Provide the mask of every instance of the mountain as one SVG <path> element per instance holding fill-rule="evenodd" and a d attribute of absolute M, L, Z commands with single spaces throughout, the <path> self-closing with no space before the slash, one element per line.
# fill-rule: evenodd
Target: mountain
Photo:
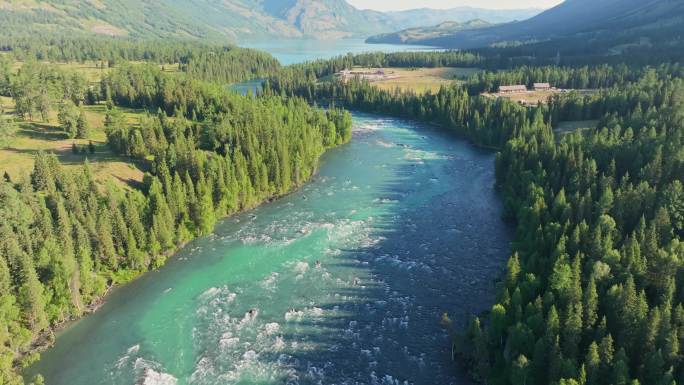
<path fill-rule="evenodd" d="M 342 0 L 262 0 L 261 5 L 262 9 L 278 20 L 283 20 L 289 25 L 293 26 L 306 37 L 325 38 L 336 38 L 356 36 L 364 36 L 381 31 L 385 31 L 393 25 L 391 20 L 383 13 L 367 10 L 359 10 Z"/>
<path fill-rule="evenodd" d="M 472 48 L 489 46 L 494 44 L 501 45 L 517 44 L 561 38 L 580 34 L 603 33 L 617 33 L 624 34 L 635 29 L 652 27 L 657 28 L 674 22 L 679 23 L 684 17 L 684 1 L 678 0 L 567 0 L 559 5 L 527 20 L 478 29 L 457 31 L 446 35 L 409 41 L 410 43 L 433 45 L 454 48 Z"/>
<path fill-rule="evenodd" d="M 163 38 L 170 37 L 193 38 L 229 38 L 235 40 L 245 37 L 258 37 L 275 36 L 296 38 L 319 33 L 337 36 L 368 32 L 379 32 L 384 30 L 376 27 L 377 21 L 374 14 L 355 10 L 342 0 L 280 0 L 110 0 L 51 0 L 45 1 L 23 0 L 1 0 L 0 5 L 0 25 L 11 34 L 45 32 L 78 33 L 90 33 L 141 38 Z M 352 31 L 345 23 L 347 18 L 358 23 Z M 311 18 L 313 12 L 317 17 Z"/>
<path fill-rule="evenodd" d="M 462 23 L 450 21 L 441 23 L 435 26 L 427 27 L 418 27 L 406 29 L 398 32 L 377 35 L 369 37 L 366 41 L 367 43 L 398 44 L 418 44 L 422 41 L 436 39 L 447 36 L 450 36 L 456 32 L 465 30 L 469 30 L 491 26 L 488 22 L 478 19 Z"/>
<path fill-rule="evenodd" d="M 278 37 L 283 38 L 330 38 L 361 37 L 413 27 L 440 23 L 448 20 L 460 22 L 478 15 L 490 22 L 507 21 L 531 15 L 534 10 L 510 11 L 497 11 L 462 8 L 447 11 L 423 9 L 388 13 L 357 9 L 342 0 L 0 0 L 0 27 L 3 31 L 2 37 L 60 34 L 76 35 L 95 34 L 136 38 L 195 38 L 238 41 Z"/>
<path fill-rule="evenodd" d="M 422 8 L 403 11 L 389 12 L 385 14 L 395 23 L 403 28 L 410 28 L 432 26 L 447 22 L 456 22 L 461 23 L 473 20 L 483 20 L 489 23 L 494 24 L 509 22 L 517 20 L 526 20 L 542 12 L 544 10 L 535 8 L 512 10 L 497 10 L 467 7 L 458 7 L 449 9 L 438 9 Z"/>

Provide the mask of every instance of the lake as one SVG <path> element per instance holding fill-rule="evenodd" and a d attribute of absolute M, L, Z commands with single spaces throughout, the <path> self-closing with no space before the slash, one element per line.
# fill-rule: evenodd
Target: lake
<path fill-rule="evenodd" d="M 327 59 L 342 55 L 349 53 L 357 54 L 367 52 L 393 52 L 416 51 L 432 51 L 441 49 L 427 46 L 411 45 L 379 44 L 366 44 L 363 39 L 316 40 L 296 39 L 274 39 L 265 41 L 243 42 L 238 45 L 248 48 L 252 48 L 268 52 L 281 62 L 281 64 L 287 65 L 320 59 Z"/>
<path fill-rule="evenodd" d="M 436 51 L 444 49 L 429 46 L 385 44 L 367 44 L 361 39 L 318 40 L 296 39 L 272 39 L 265 41 L 241 42 L 240 46 L 264 51 L 269 53 L 273 56 L 283 65 L 290 65 L 320 59 L 329 59 L 349 53 L 356 54 L 368 52 L 400 52 L 423 51 Z M 262 80 L 257 79 L 230 85 L 230 88 L 242 94 L 250 93 L 256 94 L 261 87 Z"/>

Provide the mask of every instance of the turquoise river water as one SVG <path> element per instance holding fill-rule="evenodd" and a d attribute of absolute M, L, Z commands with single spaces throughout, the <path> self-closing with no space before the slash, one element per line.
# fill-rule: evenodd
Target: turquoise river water
<path fill-rule="evenodd" d="M 489 307 L 493 301 L 494 281 L 503 270 L 510 234 L 500 218 L 501 208 L 493 187 L 493 154 L 475 149 L 466 142 L 417 123 L 371 115 L 355 114 L 353 141 L 324 155 L 318 176 L 299 191 L 277 201 L 221 222 L 213 235 L 191 242 L 162 268 L 114 291 L 100 310 L 62 331 L 55 344 L 30 371 L 44 374 L 47 385 L 220 384 L 469 384 L 456 363 L 451 362 L 449 338 L 439 325 L 440 314 L 447 312 L 460 324 L 467 314 Z"/>

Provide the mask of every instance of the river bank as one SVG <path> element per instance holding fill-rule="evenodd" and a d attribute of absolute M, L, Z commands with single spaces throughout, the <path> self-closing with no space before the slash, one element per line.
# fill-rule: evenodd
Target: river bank
<path fill-rule="evenodd" d="M 142 270 L 121 270 L 116 272 L 116 276 L 110 277 L 102 294 L 97 296 L 91 301 L 83 306 L 81 314 L 68 317 L 55 324 L 51 325 L 33 338 L 28 348 L 17 355 L 14 362 L 15 368 L 29 366 L 40 359 L 40 354 L 53 346 L 56 338 L 60 333 L 84 318 L 96 312 L 105 304 L 108 297 L 111 293 L 149 273 L 158 270 L 163 267 L 168 260 L 198 237 L 194 234 L 191 239 L 179 243 L 171 250 L 165 252 L 159 260 L 158 267 Z M 269 196 L 240 208 L 239 210 L 219 219 L 224 220 L 233 216 L 248 212 L 264 204 L 270 203 L 276 200 L 287 196 L 295 192 L 312 179 L 318 171 L 320 164 L 316 164 L 310 174 L 304 178 L 304 182 L 292 185 L 288 192 Z M 318 162 L 325 153 L 329 149 L 320 154 Z M 24 376 L 27 382 L 33 378 Z"/>
<path fill-rule="evenodd" d="M 387 382 L 466 384 L 470 382 L 450 360 L 448 335 L 438 325 L 441 314 L 448 311 L 456 324 L 493 301 L 494 285 L 507 255 L 510 232 L 500 219 L 501 207 L 493 187 L 493 155 L 422 124 L 374 115 L 355 114 L 353 143 L 327 152 L 313 181 L 291 195 L 220 222 L 212 235 L 193 240 L 159 269 L 113 291 L 100 310 L 61 332 L 56 343 L 27 374 L 44 373 L 48 385 L 131 384 L 155 380 L 171 384 L 282 383 L 388 383 Z"/>

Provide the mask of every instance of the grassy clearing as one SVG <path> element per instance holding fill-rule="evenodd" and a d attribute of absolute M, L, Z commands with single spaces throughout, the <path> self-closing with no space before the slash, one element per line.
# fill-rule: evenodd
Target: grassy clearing
<path fill-rule="evenodd" d="M 98 82 L 112 69 L 105 67 L 100 67 L 98 62 L 88 61 L 83 63 L 71 62 L 49 62 L 45 61 L 44 63 L 59 68 L 58 69 L 78 72 L 84 75 L 88 81 L 92 83 Z M 22 61 L 14 61 L 12 64 L 12 68 L 15 73 L 19 71 L 24 64 Z"/>
<path fill-rule="evenodd" d="M 35 154 L 39 151 L 52 152 L 56 154 L 66 169 L 80 167 L 87 158 L 90 163 L 95 179 L 100 182 L 114 181 L 127 187 L 139 184 L 143 178 L 143 171 L 129 159 L 112 153 L 106 145 L 106 136 L 104 131 L 105 105 L 100 104 L 91 106 L 84 106 L 86 116 L 91 128 L 91 136 L 86 139 L 69 139 L 67 134 L 59 127 L 56 110 L 50 112 L 48 122 L 18 120 L 18 130 L 15 137 L 6 148 L 0 148 L 0 175 L 7 172 L 13 180 L 17 180 L 29 174 L 33 167 Z M 96 84 L 113 69 L 92 61 L 82 63 L 49 63 L 62 69 L 82 73 L 91 84 Z M 14 103 L 11 98 L 0 96 L 0 107 L 4 114 L 15 118 Z M 122 108 L 130 124 L 136 125 L 145 111 Z M 179 73 L 179 64 L 159 64 L 160 68 L 169 73 Z M 96 150 L 92 154 L 87 150 L 91 140 Z M 23 63 L 15 62 L 13 69 L 18 71 Z M 77 154 L 72 151 L 74 142 L 81 151 Z M 143 61 L 132 63 L 142 65 Z"/>
<path fill-rule="evenodd" d="M 387 79 L 372 82 L 375 86 L 385 90 L 393 90 L 398 88 L 404 91 L 412 91 L 421 94 L 429 91 L 435 93 L 442 85 L 447 85 L 456 80 L 465 78 L 480 71 L 479 69 L 467 68 L 440 67 L 438 68 L 354 68 L 355 71 L 364 71 L 373 72 L 378 70 L 382 70 L 388 75 Z"/>
<path fill-rule="evenodd" d="M 587 89 L 583 90 L 563 90 L 554 88 L 554 89 L 541 91 L 531 90 L 525 92 L 507 93 L 483 93 L 482 96 L 493 98 L 500 98 L 498 97 L 506 98 L 524 105 L 531 106 L 548 103 L 549 99 L 555 95 L 572 92 L 573 93 L 577 93 L 583 95 L 590 95 L 598 92 L 598 90 Z"/>
<path fill-rule="evenodd" d="M 98 82 L 112 70 L 104 66 L 102 67 L 98 66 L 98 63 L 89 61 L 84 63 L 51 63 L 61 69 L 82 73 L 85 76 L 88 82 L 93 83 Z"/>
<path fill-rule="evenodd" d="M 87 119 L 92 129 L 90 139 L 69 139 L 67 135 L 58 125 L 56 111 L 52 111 L 48 122 L 34 121 L 19 121 L 17 134 L 8 147 L 0 149 L 0 174 L 8 173 L 13 180 L 17 180 L 29 174 L 33 167 L 35 153 L 39 151 L 54 152 L 67 169 L 81 166 L 87 157 L 91 165 L 95 179 L 103 183 L 109 180 L 128 186 L 142 182 L 143 172 L 127 158 L 112 153 L 106 145 L 106 137 L 103 125 L 105 113 L 104 105 L 84 106 Z M 135 124 L 142 115 L 143 111 L 131 110 L 124 110 L 130 124 Z M 0 97 L 0 102 L 8 115 L 14 113 L 14 105 L 10 98 Z M 72 150 L 74 142 L 80 150 L 86 149 L 91 140 L 96 150 L 92 154 L 88 152 L 75 154 Z"/>
<path fill-rule="evenodd" d="M 103 66 L 102 63 L 94 61 L 87 61 L 82 63 L 74 62 L 46 62 L 45 63 L 59 68 L 63 70 L 79 72 L 85 76 L 88 82 L 92 84 L 99 83 L 104 76 L 105 76 L 116 67 L 107 67 L 105 62 Z M 168 63 L 166 64 L 159 64 L 158 67 L 168 73 L 180 73 L 179 64 L 177 63 Z M 12 67 L 15 72 L 19 70 L 24 63 L 20 61 L 14 62 Z M 135 65 L 141 65 L 146 64 L 146 62 L 140 61 L 133 61 L 128 62 Z"/>
<path fill-rule="evenodd" d="M 598 124 L 599 120 L 584 120 L 580 121 L 567 121 L 559 122 L 554 129 L 556 141 L 560 141 L 563 136 L 578 130 L 585 131 L 595 129 Z"/>
<path fill-rule="evenodd" d="M 531 91 L 516 93 L 485 93 L 481 95 L 492 98 L 500 98 L 498 97 L 506 98 L 519 103 L 526 105 L 537 105 L 541 103 L 547 103 L 549 99 L 555 95 L 560 93 L 562 91 L 553 89 L 555 90 L 541 91 Z"/>
<path fill-rule="evenodd" d="M 554 130 L 558 133 L 564 134 L 566 133 L 573 132 L 578 129 L 591 129 L 596 128 L 597 124 L 598 124 L 598 120 L 584 120 L 582 121 L 569 121 L 559 122 L 556 126 Z"/>

